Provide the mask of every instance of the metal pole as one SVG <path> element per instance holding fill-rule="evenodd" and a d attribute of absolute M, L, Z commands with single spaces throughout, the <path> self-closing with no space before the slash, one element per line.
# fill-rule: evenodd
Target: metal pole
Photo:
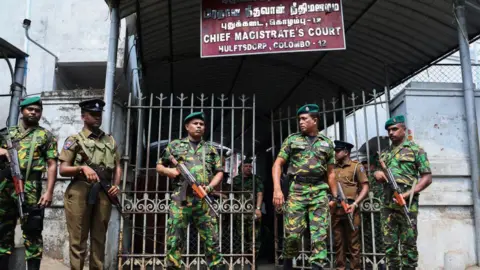
<path fill-rule="evenodd" d="M 19 106 L 23 91 L 24 87 L 23 83 L 24 81 L 24 70 L 26 62 L 25 58 L 18 58 L 16 61 L 15 68 L 14 81 L 14 85 L 12 85 L 12 93 L 10 105 L 8 121 L 7 125 L 10 127 L 17 125 L 18 121 L 19 113 Z"/>
<path fill-rule="evenodd" d="M 111 18 L 107 64 L 105 84 L 104 99 L 105 104 L 103 116 L 103 129 L 105 133 L 112 134 L 113 124 L 112 118 L 113 112 L 113 101 L 115 82 L 115 74 L 117 57 L 118 41 L 120 20 L 119 19 L 119 12 L 118 8 L 119 0 L 111 0 Z M 119 251 L 115 250 L 118 245 L 118 241 L 119 241 L 117 232 L 120 222 L 120 214 L 114 209 L 112 209 L 109 226 L 107 233 L 107 240 L 113 242 L 108 244 L 114 248 L 106 252 L 105 257 L 106 261 L 111 261 L 112 263 L 106 267 L 111 267 L 117 263 L 117 255 Z M 124 168 L 125 171 L 128 168 Z"/>
<path fill-rule="evenodd" d="M 386 118 L 389 119 L 390 117 L 390 103 L 391 99 L 390 94 L 390 87 L 388 73 L 388 65 L 385 65 L 385 84 L 384 91 L 386 102 Z"/>
<path fill-rule="evenodd" d="M 479 148 L 477 122 L 475 104 L 474 88 L 472 76 L 472 71 L 470 57 L 469 45 L 466 26 L 465 7 L 465 0 L 455 0 L 455 15 L 457 23 L 460 57 L 462 73 L 462 77 L 464 92 L 464 98 L 466 114 L 468 138 L 469 142 L 470 166 L 472 182 L 472 188 L 474 215 L 476 258 L 477 265 L 480 265 L 480 217 L 479 182 L 480 173 L 479 168 Z"/>
<path fill-rule="evenodd" d="M 119 29 L 119 25 L 120 21 L 119 19 L 118 0 L 111 0 L 111 19 L 110 28 L 109 43 L 107 63 L 106 77 L 105 82 L 105 90 L 104 97 L 105 107 L 103 117 L 104 128 L 105 133 L 110 134 L 112 129 L 113 124 L 112 122 L 114 86 L 115 86 L 115 75 L 117 56 L 118 43 Z"/>

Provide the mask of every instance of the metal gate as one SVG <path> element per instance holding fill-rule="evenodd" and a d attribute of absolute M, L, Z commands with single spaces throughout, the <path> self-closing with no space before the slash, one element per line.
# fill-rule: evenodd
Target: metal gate
<path fill-rule="evenodd" d="M 172 189 L 170 180 L 157 174 L 155 169 L 157 161 L 169 141 L 187 136 L 183 123 L 184 117 L 194 111 L 204 111 L 206 118 L 204 139 L 216 148 L 224 164 L 226 175 L 219 190 L 214 195 L 215 207 L 219 213 L 218 225 L 221 252 L 224 257 L 224 261 L 232 270 L 235 266 L 254 265 L 254 251 L 248 252 L 248 246 L 252 244 L 245 241 L 245 226 L 235 227 L 235 221 L 239 219 L 242 225 L 246 219 L 253 219 L 255 207 L 252 202 L 253 192 L 233 192 L 232 178 L 238 174 L 239 163 L 247 156 L 255 158 L 255 96 L 234 96 L 216 95 L 207 96 L 203 94 L 195 95 L 187 95 L 161 94 L 157 96 L 152 95 L 145 97 L 140 96 L 136 98 L 130 95 L 127 108 L 127 123 L 124 168 L 122 202 L 124 213 L 120 223 L 120 235 L 118 269 L 165 269 L 166 261 L 167 220 Z M 195 226 L 188 226 L 187 239 L 181 264 L 187 269 L 206 269 L 204 247 Z M 254 228 L 256 222 L 251 222 Z"/>
<path fill-rule="evenodd" d="M 369 196 L 360 204 L 361 218 L 361 255 L 363 269 L 377 269 L 380 265 L 385 264 L 383 238 L 381 231 L 380 210 L 381 206 L 380 197 L 383 189 L 372 178 L 373 171 L 378 165 L 374 160 L 378 148 L 382 149 L 389 143 L 383 124 L 388 116 L 388 104 L 384 95 L 378 95 L 375 90 L 371 95 L 361 92 L 338 96 L 330 101 L 323 100 L 318 104 L 321 109 L 319 131 L 333 140 L 337 139 L 350 142 L 355 145 L 351 155 L 353 160 L 361 161 L 368 171 L 370 187 Z M 283 141 L 290 133 L 299 132 L 299 128 L 296 113 L 297 108 L 288 107 L 286 111 L 279 110 L 271 113 L 271 126 L 272 158 L 275 159 Z M 282 254 L 284 234 L 283 225 L 283 213 L 277 209 L 274 220 L 275 256 L 275 263 L 278 267 L 283 261 Z M 310 268 L 308 261 L 310 249 L 309 233 L 307 229 L 302 239 L 302 249 L 294 260 L 295 268 L 303 269 Z M 332 229 L 330 228 L 328 243 L 328 259 L 331 269 L 334 269 L 334 258 Z"/>

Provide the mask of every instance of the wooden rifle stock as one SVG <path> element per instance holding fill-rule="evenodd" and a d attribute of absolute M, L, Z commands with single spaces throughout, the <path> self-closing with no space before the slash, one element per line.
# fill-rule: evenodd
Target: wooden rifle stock
<path fill-rule="evenodd" d="M 397 204 L 401 206 L 407 221 L 412 228 L 413 226 L 410 216 L 410 212 L 408 208 L 405 200 L 402 195 L 401 196 L 400 190 L 395 180 L 395 178 L 390 168 L 388 168 L 384 162 L 380 157 L 379 160 L 381 166 L 383 170 L 386 174 L 387 181 L 390 185 L 393 191 L 393 195 L 395 199 Z"/>
<path fill-rule="evenodd" d="M 204 200 L 207 204 L 208 206 L 213 212 L 216 217 L 218 217 L 218 214 L 213 205 L 213 200 L 209 197 L 207 192 L 199 185 L 195 178 L 190 172 L 184 164 L 180 163 L 171 155 L 170 154 L 170 159 L 172 163 L 179 171 L 184 179 L 184 181 L 187 181 L 188 185 L 190 185 L 200 199 Z"/>

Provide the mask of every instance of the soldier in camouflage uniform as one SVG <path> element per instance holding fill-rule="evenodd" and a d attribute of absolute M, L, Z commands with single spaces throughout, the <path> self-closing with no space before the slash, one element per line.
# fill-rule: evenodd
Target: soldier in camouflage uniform
<path fill-rule="evenodd" d="M 157 164 L 157 172 L 174 180 L 174 187 L 170 209 L 167 232 L 168 237 L 167 242 L 167 269 L 181 269 L 181 255 L 184 250 L 188 223 L 192 220 L 199 232 L 200 236 L 205 242 L 205 253 L 207 263 L 210 269 L 223 269 L 223 258 L 220 253 L 217 221 L 214 215 L 204 201 L 198 198 L 190 187 L 185 190 L 182 179 L 179 179 L 180 173 L 176 168 L 169 168 L 171 164 L 170 156 L 173 156 L 179 163 L 183 163 L 195 178 L 204 188 L 207 193 L 211 193 L 217 185 L 219 185 L 223 177 L 223 169 L 220 158 L 215 148 L 202 139 L 205 130 L 204 117 L 203 112 L 195 112 L 188 115 L 184 120 L 185 129 L 188 131 L 188 137 L 171 141 L 167 146 L 163 155 Z M 185 192 L 186 196 L 181 195 Z"/>
<path fill-rule="evenodd" d="M 87 240 L 90 233 L 90 250 L 89 265 L 91 270 L 104 270 L 104 264 L 106 235 L 110 218 L 112 206 L 107 195 L 102 189 L 92 202 L 86 202 L 95 183 L 100 180 L 99 175 L 92 167 L 96 165 L 101 171 L 101 176 L 112 185 L 108 192 L 112 196 L 117 196 L 120 192 L 119 187 L 122 171 L 120 164 L 120 159 L 115 139 L 101 130 L 103 108 L 105 104 L 101 99 L 92 99 L 80 102 L 81 114 L 84 126 L 80 132 L 67 138 L 61 151 L 59 158 L 61 162 L 60 169 L 60 174 L 65 177 L 74 177 L 64 193 L 64 204 L 67 228 L 69 234 L 70 264 L 72 270 L 83 270 L 87 253 Z"/>
<path fill-rule="evenodd" d="M 252 159 L 246 159 L 241 166 L 241 173 L 233 178 L 233 191 L 243 193 L 236 193 L 235 196 L 237 200 L 241 200 L 241 194 L 243 194 L 245 199 L 247 209 L 251 209 L 252 204 L 255 205 L 255 216 L 248 215 L 244 215 L 243 221 L 240 214 L 235 214 L 235 232 L 244 236 L 246 248 L 245 250 L 251 254 L 253 251 L 253 219 L 255 219 L 255 258 L 257 258 L 259 253 L 261 244 L 260 240 L 261 222 L 262 215 L 261 208 L 263 200 L 263 195 L 264 185 L 262 180 L 259 176 L 252 174 Z M 252 197 L 254 180 L 255 182 L 255 192 Z M 244 230 L 242 232 L 242 222 Z"/>
<path fill-rule="evenodd" d="M 285 270 L 292 270 L 292 259 L 297 256 L 303 232 L 306 227 L 306 214 L 308 214 L 310 227 L 312 252 L 309 259 L 313 270 L 323 269 L 326 264 L 327 252 L 327 246 L 326 242 L 329 222 L 329 208 L 334 206 L 336 202 L 329 202 L 327 195 L 329 187 L 333 196 L 337 198 L 337 191 L 334 168 L 335 159 L 334 146 L 331 140 L 319 132 L 317 126 L 319 122 L 318 106 L 314 104 L 308 104 L 300 108 L 297 112 L 301 133 L 294 133 L 287 137 L 283 143 L 272 169 L 272 176 L 274 184 L 273 204 L 277 207 L 282 207 L 285 200 L 281 187 L 280 178 L 283 165 L 288 164 L 288 176 L 291 181 L 289 188 L 289 193 L 285 208 L 285 240 L 283 254 Z"/>
<path fill-rule="evenodd" d="M 432 181 L 430 165 L 426 153 L 423 148 L 414 142 L 406 140 L 405 136 L 406 132 L 405 117 L 401 115 L 391 118 L 386 121 L 385 128 L 393 145 L 381 152 L 380 158 L 384 161 L 386 166 L 390 168 L 401 191 L 401 195 L 405 200 L 410 211 L 410 217 L 414 228 L 410 227 L 400 207 L 393 198 L 393 193 L 389 185 L 384 185 L 384 206 L 382 212 L 382 217 L 385 221 L 383 230 L 387 263 L 390 269 L 416 269 L 418 258 L 418 253 L 416 244 L 417 236 L 417 219 L 418 211 L 419 193 L 429 186 Z M 379 182 L 386 182 L 386 176 L 384 172 L 379 170 L 375 172 L 374 177 Z M 400 242 L 401 256 L 398 252 L 398 246 Z M 417 184 L 418 174 L 421 177 Z M 412 201 L 410 201 L 410 195 L 412 195 Z"/>
<path fill-rule="evenodd" d="M 18 215 L 16 203 L 17 198 L 8 163 L 8 156 L 5 135 L 9 136 L 18 153 L 19 166 L 24 180 L 25 202 L 23 210 L 25 216 L 21 223 L 25 248 L 25 256 L 29 270 L 36 270 L 40 269 L 43 247 L 42 232 L 43 228 L 44 208 L 51 205 L 54 186 L 57 174 L 57 140 L 51 132 L 38 125 L 43 109 L 40 97 L 30 97 L 20 103 L 22 117 L 20 125 L 8 128 L 8 135 L 6 129 L 2 130 L 0 154 L 3 168 L 0 179 L 0 269 L 8 269 L 9 258 L 14 247 L 14 232 Z M 42 187 L 41 176 L 47 170 L 47 191 L 42 195 Z"/>

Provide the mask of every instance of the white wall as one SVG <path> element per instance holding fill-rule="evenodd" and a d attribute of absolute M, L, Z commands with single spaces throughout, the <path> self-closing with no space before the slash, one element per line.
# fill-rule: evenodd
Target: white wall
<path fill-rule="evenodd" d="M 29 33 L 31 38 L 58 56 L 60 62 L 105 62 L 107 57 L 110 18 L 107 4 L 101 0 L 84 0 L 80 1 L 70 0 L 45 0 L 39 1 L 31 0 L 30 19 L 32 23 Z M 38 93 L 52 90 L 54 78 L 54 69 L 55 59 L 34 44 L 30 42 L 28 52 L 29 56 L 28 61 L 27 83 L 26 85 L 28 94 Z M 26 15 L 27 0 L 1 0 L 0 17 L 0 36 L 18 48 L 25 51 L 25 31 L 21 24 Z M 10 73 L 6 61 L 1 61 L 0 66 L 0 94 L 8 94 L 11 81 Z M 121 26 L 117 66 L 123 66 L 124 37 L 125 26 Z M 0 96 L 0 107 L 9 108 L 9 98 Z M 0 126 L 4 126 L 7 116 L 4 112 L 0 117 Z"/>

